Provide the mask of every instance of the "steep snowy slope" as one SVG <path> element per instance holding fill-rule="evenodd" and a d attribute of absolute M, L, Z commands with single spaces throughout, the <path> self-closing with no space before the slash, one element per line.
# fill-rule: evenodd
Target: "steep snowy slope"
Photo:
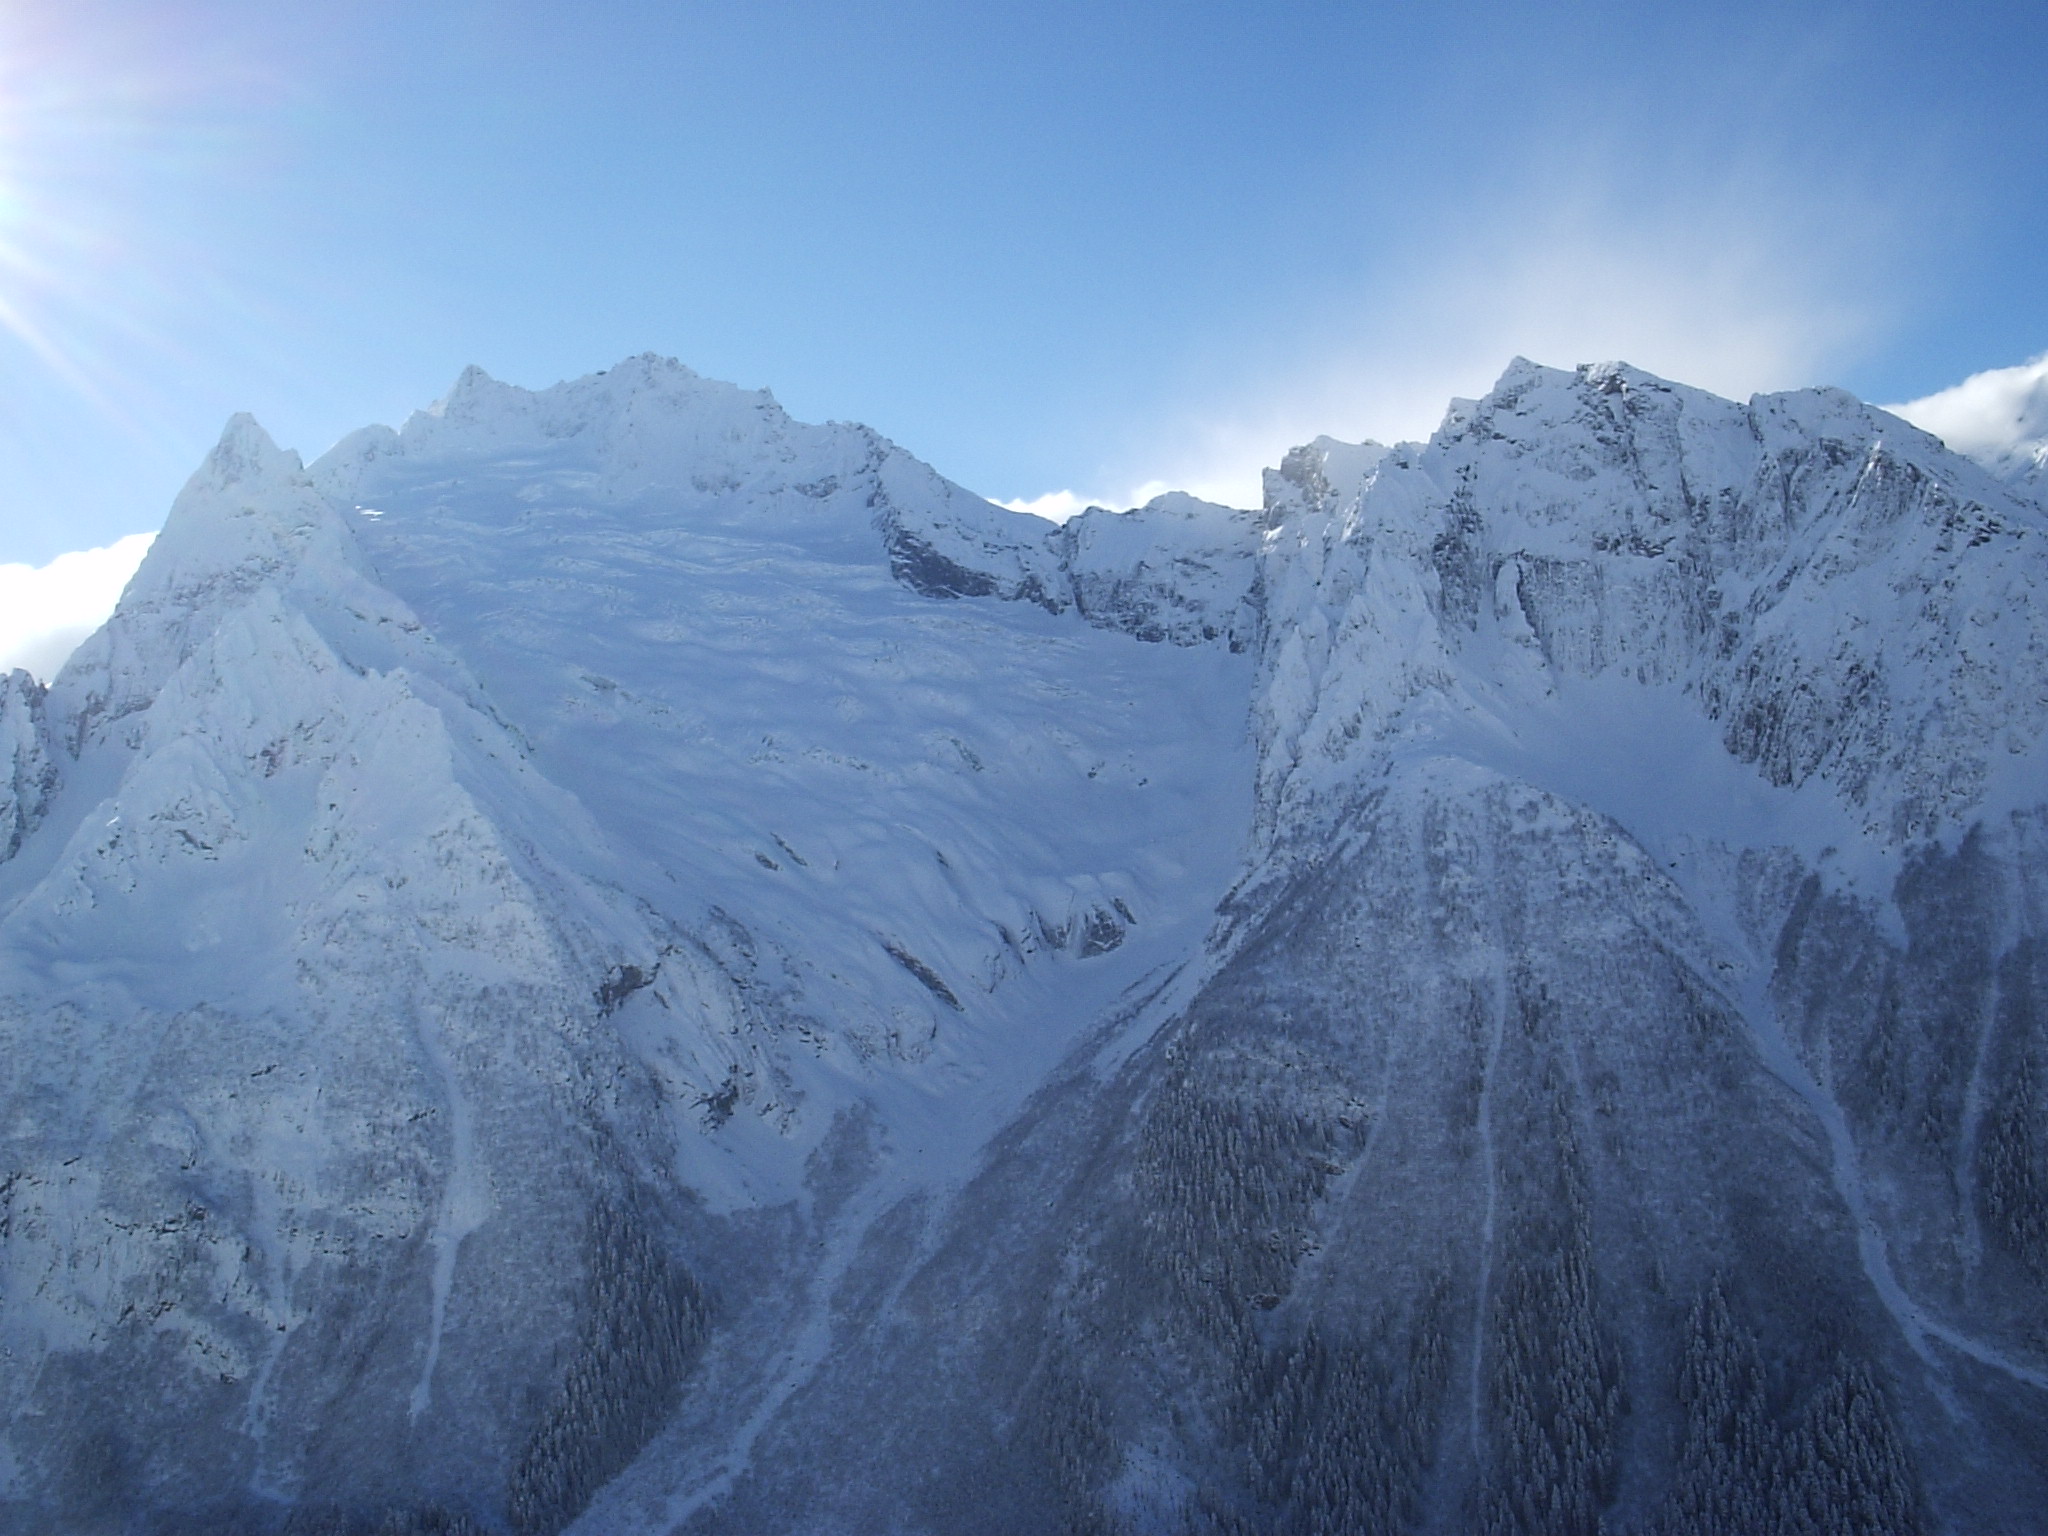
<path fill-rule="evenodd" d="M 252 422 L 237 420 L 186 491 L 110 624 L 82 649 L 41 705 L 61 771 L 30 838 L 0 870 L 8 1145 L 6 1192 L 7 1505 L 25 1528 L 128 1529 L 149 1510 L 205 1530 L 293 1500 L 351 1508 L 421 1488 L 464 1501 L 502 1502 L 507 1475 L 578 1339 L 598 1329 L 604 1266 L 623 1263 L 654 1314 L 694 1317 L 690 1280 L 650 1246 L 636 1216 L 646 1182 L 615 1143 L 636 1133 L 628 1061 L 592 1002 L 615 961 L 651 963 L 658 939 L 627 905 L 549 861 L 522 821 L 574 841 L 582 830 L 574 803 L 538 779 L 465 674 L 371 576 L 340 517 Z M 675 1374 L 692 1339 L 679 1335 L 655 1373 Z"/>
<path fill-rule="evenodd" d="M 469 374 L 445 403 L 393 435 L 358 436 L 313 466 L 385 580 L 476 673 L 549 780 L 576 795 L 620 863 L 606 875 L 684 929 L 745 985 L 750 1035 L 717 1048 L 674 1035 L 651 1048 L 683 1118 L 721 1126 L 725 1172 L 692 1168 L 698 1187 L 722 1200 L 787 1196 L 817 1135 L 852 1098 L 891 1094 L 889 1123 L 918 1129 L 924 1164 L 971 1155 L 1002 1104 L 1014 1105 L 1082 1024 L 1140 976 L 1187 956 L 1241 857 L 1252 757 L 1242 728 L 1253 663 L 1231 652 L 1254 573 L 1246 515 L 1175 497 L 1104 528 L 1101 514 L 1057 528 L 972 498 L 862 428 L 794 424 L 769 399 L 699 379 L 671 363 L 642 359 L 536 396 Z M 946 602 L 933 584 L 983 554 L 990 589 L 1028 603 Z M 624 1010 L 623 1027 L 653 1026 L 644 1000 Z"/>
<path fill-rule="evenodd" d="M 1110 1025 L 994 1146 L 986 1172 L 915 1248 L 878 1233 L 867 1287 L 893 1302 L 847 1332 L 831 1372 L 758 1443 L 749 1478 L 717 1505 L 630 1499 L 634 1485 L 691 1486 L 650 1463 L 615 1486 L 589 1530 L 696 1509 L 701 1530 L 1106 1529 L 1228 1531 L 1805 1531 L 2042 1529 L 2048 1459 L 2048 1121 L 2035 1086 L 2048 1049 L 2042 951 L 2043 516 L 1902 423 L 1822 391 L 1733 405 L 1620 368 L 1561 374 L 1518 363 L 1486 401 L 1456 404 L 1433 442 L 1391 451 L 1355 491 L 1331 487 L 1314 444 L 1268 481 L 1256 843 L 1197 990 Z"/>
<path fill-rule="evenodd" d="M 351 437 L 307 470 L 241 420 L 188 488 L 113 620 L 45 694 L 20 675 L 0 689 L 0 1361 L 0 1529 L 621 1532 L 2048 1531 L 2048 848 L 2048 512 L 1918 431 L 1832 391 L 1727 402 L 1623 368 L 1512 369 L 1422 446 L 1312 442 L 1271 470 L 1258 514 L 1175 497 L 1053 526 L 982 503 L 862 427 L 795 424 L 771 401 L 649 357 L 535 394 L 469 372 L 434 409 Z"/>
<path fill-rule="evenodd" d="M 1244 515 L 1174 500 L 1101 537 L 1062 534 L 970 498 L 860 428 L 799 428 L 767 402 L 647 359 L 536 397 L 470 374 L 435 412 L 351 439 L 309 473 L 241 419 L 187 489 L 111 624 L 81 650 L 47 699 L 18 676 L 5 699 L 10 860 L 0 866 L 7 1083 L 8 1508 L 88 1529 L 152 1508 L 173 1525 L 447 1509 L 554 1530 L 669 1410 L 715 1306 L 728 1332 L 783 1324 L 810 1268 L 833 1264 L 829 1223 L 791 1205 L 825 1135 L 869 1126 L 877 1194 L 949 1180 L 1091 1019 L 1136 979 L 1185 959 L 1242 852 L 1252 759 L 1241 728 L 1253 661 L 1229 649 L 1254 569 L 1248 547 L 1163 596 L 1148 560 L 1198 567 Z M 1036 603 L 960 606 L 896 578 L 940 548 L 998 548 L 1020 525 Z M 730 1392 L 779 1390 L 765 1350 Z"/>

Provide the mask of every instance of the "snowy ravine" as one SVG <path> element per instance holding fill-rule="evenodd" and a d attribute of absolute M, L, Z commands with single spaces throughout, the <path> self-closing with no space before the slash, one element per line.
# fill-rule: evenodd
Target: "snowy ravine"
<path fill-rule="evenodd" d="M 536 394 L 470 373 L 402 428 L 360 431 L 308 467 L 239 417 L 187 487 L 114 616 L 46 690 L 17 672 L 0 696 L 0 1532 L 482 1533 L 2048 1532 L 2048 516 L 2026 474 L 1988 472 L 1899 420 L 1830 390 L 1729 402 L 1615 365 L 1564 373 L 1519 362 L 1422 445 L 1311 443 L 1285 457 L 1256 512 L 1176 496 L 1055 526 L 981 501 L 863 427 L 794 423 L 772 400 L 642 357 Z"/>

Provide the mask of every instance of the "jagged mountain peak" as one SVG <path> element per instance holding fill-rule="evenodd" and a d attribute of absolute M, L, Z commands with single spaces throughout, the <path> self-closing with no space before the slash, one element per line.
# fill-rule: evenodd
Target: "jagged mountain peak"
<path fill-rule="evenodd" d="M 1094 623 L 1189 645 L 1224 638 L 1242 649 L 1254 629 L 1251 578 L 1256 529 L 1248 515 L 1172 492 L 1129 514 L 1094 509 L 1064 526 L 987 502 L 863 425 L 797 423 L 768 394 L 702 378 L 673 360 L 645 354 L 584 378 L 531 392 L 467 371 L 443 402 L 413 415 L 398 431 L 376 426 L 349 435 L 312 465 L 312 480 L 335 505 L 374 520 L 401 503 L 407 518 L 522 526 L 534 539 L 565 518 L 580 530 L 594 517 L 615 524 L 622 537 L 713 537 L 759 543 L 765 559 L 799 558 L 886 569 L 926 596 L 1024 598 L 1058 614 L 1078 609 Z"/>
<path fill-rule="evenodd" d="M 1286 453 L 1278 467 L 1263 470 L 1263 523 L 1269 528 L 1302 511 L 1332 513 L 1354 506 L 1373 472 L 1392 450 L 1372 439 L 1353 444 L 1323 435 Z"/>
<path fill-rule="evenodd" d="M 89 731 L 145 708 L 171 673 L 216 630 L 225 615 L 263 593 L 307 583 L 330 592 L 367 584 L 361 551 L 344 519 L 317 487 L 296 452 L 279 448 L 253 418 L 245 414 L 231 418 L 219 442 L 183 489 L 106 625 L 80 646 L 52 684 L 52 713 L 78 749 Z"/>
<path fill-rule="evenodd" d="M 555 439 L 604 426 L 608 418 L 636 414 L 671 418 L 712 415 L 727 429 L 750 418 L 768 426 L 789 421 L 767 390 L 750 390 L 701 376 L 673 358 L 646 352 L 606 369 L 535 391 L 497 380 L 474 363 L 465 369 L 445 396 L 409 419 L 402 431 L 430 438 L 451 427 L 491 438 L 527 433 Z"/>
<path fill-rule="evenodd" d="M 672 359 L 646 354 L 593 374 L 534 391 L 500 382 L 474 367 L 441 400 L 409 417 L 397 430 L 378 425 L 348 435 L 313 463 L 310 473 L 323 493 L 345 508 L 371 507 L 398 487 L 482 472 L 510 502 L 567 495 L 587 505 L 658 507 L 660 516 L 684 516 L 699 527 L 721 523 L 754 536 L 840 544 L 865 532 L 885 499 L 973 504 L 978 521 L 998 520 L 996 512 L 864 426 L 796 423 L 769 394 L 701 377 Z"/>
<path fill-rule="evenodd" d="M 1678 412 L 1720 419 L 1742 407 L 1710 392 L 1676 383 L 1622 361 L 1583 364 L 1567 370 L 1517 358 L 1506 368 L 1492 388 L 1477 399 L 1452 399 L 1431 443 L 1467 438 L 1528 442 L 1545 435 L 1575 435 L 1594 423 Z"/>
<path fill-rule="evenodd" d="M 239 413 L 230 419 L 217 443 L 174 501 L 161 533 L 139 570 L 131 592 L 146 591 L 166 583 L 191 583 L 208 566 L 226 570 L 252 560 L 282 559 L 291 546 L 302 544 L 317 532 L 338 530 L 342 524 L 322 502 L 297 451 L 281 448 L 251 414 Z"/>
<path fill-rule="evenodd" d="M 1454 403 L 1430 441 L 1389 451 L 1339 520 L 1283 521 L 1268 538 L 1263 582 L 1271 649 L 1263 742 L 1274 807 L 1287 802 L 1279 782 L 1343 799 L 1364 763 L 1386 761 L 1396 742 L 1438 741 L 1461 720 L 1498 716 L 1503 696 L 1524 696 L 1523 709 L 1581 681 L 1616 674 L 1685 693 L 1722 731 L 1730 749 L 1784 787 L 1819 778 L 1866 825 L 1959 832 L 1983 804 L 2002 803 L 2042 733 L 2044 660 L 2033 622 L 2044 529 L 2040 510 L 1915 428 L 1836 389 L 1804 389 L 1735 402 L 1616 363 L 1553 370 L 1518 360 L 1484 398 Z M 1321 456 L 1302 448 L 1270 480 L 1278 506 L 1299 506 Z M 1278 815 L 1279 825 L 1310 819 L 1299 806 Z M 1995 723 L 2012 742 L 1987 752 Z"/>
<path fill-rule="evenodd" d="M 213 490 L 224 491 L 246 482 L 261 486 L 298 476 L 304 468 L 297 452 L 280 448 L 251 414 L 245 412 L 232 415 L 215 447 L 209 453 L 194 479 L 203 479 Z"/>
<path fill-rule="evenodd" d="M 2040 521 L 2037 505 L 1925 431 L 1836 387 L 1816 386 L 1759 395 L 1740 403 L 1618 361 L 1557 370 L 1518 359 L 1484 397 L 1454 401 L 1427 445 L 1403 445 L 1396 456 L 1402 465 L 1435 463 L 1439 475 L 1524 481 L 1513 502 L 1531 511 L 1548 502 L 1544 517 L 1569 536 L 1575 526 L 1588 537 L 1632 537 L 1604 527 L 1610 509 L 1646 493 L 1650 509 L 1676 527 L 1746 493 L 1764 465 L 1801 459 L 1821 444 L 1832 459 L 1850 455 L 1871 468 L 1897 464 L 1941 487 L 1945 496 L 2030 527 Z M 1838 511 L 1837 502 L 1803 502 L 1799 517 Z M 1768 538 L 1769 530 L 1759 526 L 1748 533 Z"/>
<path fill-rule="evenodd" d="M 864 427 L 793 422 L 773 400 L 649 355 L 537 392 L 468 369 L 436 406 L 345 439 L 308 469 L 239 417 L 189 486 L 115 617 L 50 691 L 0 680 L 0 1282 L 0 1531 L 85 1527 L 123 1499 L 170 1531 L 903 1531 L 1519 1529 L 1545 1509 L 1560 1530 L 2038 1528 L 2044 1384 L 2042 846 L 2048 670 L 2041 519 L 1922 433 L 1826 389 L 1728 401 L 1618 363 L 1554 370 L 1519 359 L 1422 444 L 1308 442 L 1268 473 L 1263 514 L 1174 495 L 1053 525 L 984 502 Z"/>

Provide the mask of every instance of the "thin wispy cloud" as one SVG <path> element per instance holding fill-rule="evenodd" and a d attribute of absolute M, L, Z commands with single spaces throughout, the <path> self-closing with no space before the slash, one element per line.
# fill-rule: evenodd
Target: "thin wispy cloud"
<path fill-rule="evenodd" d="M 147 533 L 128 536 L 109 546 L 67 553 L 40 567 L 16 563 L 0 564 L 0 672 L 21 667 L 47 683 L 78 645 L 106 620 L 156 535 Z"/>
<path fill-rule="evenodd" d="M 1198 414 L 1164 425 L 1162 458 L 1143 467 L 1165 482 L 1224 501 L 1257 500 L 1259 470 L 1317 434 L 1389 441 L 1427 437 L 1453 397 L 1481 395 L 1518 354 L 1555 367 L 1618 360 L 1731 396 L 1826 382 L 1872 344 L 1892 318 L 1918 250 L 1893 198 L 1879 197 L 1851 182 L 1817 193 L 1811 177 L 1761 161 L 1680 164 L 1653 197 L 1643 190 L 1640 170 L 1626 174 L 1593 156 L 1560 154 L 1489 199 L 1417 210 L 1413 230 L 1346 294 L 1313 309 L 1274 350 L 1288 353 Z"/>

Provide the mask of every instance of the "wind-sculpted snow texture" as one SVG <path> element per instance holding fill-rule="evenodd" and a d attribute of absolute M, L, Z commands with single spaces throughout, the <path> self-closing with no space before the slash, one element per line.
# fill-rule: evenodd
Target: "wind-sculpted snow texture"
<path fill-rule="evenodd" d="M 885 526 L 947 536 L 1043 525 L 976 501 L 860 428 L 799 428 L 769 402 L 646 359 L 537 397 L 468 375 L 437 411 L 350 439 L 309 472 L 241 419 L 186 490 L 115 617 L 43 696 L 18 676 L 4 697 L 10 858 L 0 865 L 0 1030 L 6 1041 L 4 1510 L 18 1529 L 345 1529 L 469 1520 L 491 1529 L 558 1530 L 684 1401 L 707 1337 L 784 1320 L 821 1228 L 791 1203 L 834 1116 L 867 1105 L 898 1164 L 941 1171 L 968 1158 L 1080 1029 L 1138 977 L 1194 950 L 1242 849 L 1252 758 L 1240 731 L 1251 657 L 1133 638 L 1111 593 L 1095 593 L 1097 625 L 1031 605 L 939 603 L 893 578 Z M 1175 504 L 1164 523 L 1249 525 L 1240 514 Z"/>
<path fill-rule="evenodd" d="M 0 687 L 1 1530 L 331 1532 L 1893 1532 L 2048 1531 L 2048 558 L 2048 512 L 1897 419 L 1825 390 L 1730 403 L 1622 368 L 1512 369 L 1422 446 L 1315 442 L 1286 456 L 1256 514 L 1174 497 L 1053 526 L 982 503 L 862 427 L 795 424 L 772 402 L 648 357 L 536 395 L 470 373 L 430 412 L 349 438 L 308 470 L 239 419 L 184 494 L 115 617 L 44 694 L 22 674 Z"/>

